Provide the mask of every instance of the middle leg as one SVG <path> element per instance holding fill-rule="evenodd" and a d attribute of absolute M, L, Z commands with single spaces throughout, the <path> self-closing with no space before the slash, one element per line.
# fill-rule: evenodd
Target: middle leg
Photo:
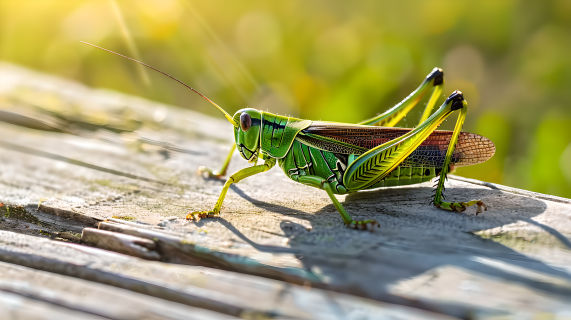
<path fill-rule="evenodd" d="M 310 176 L 299 176 L 298 182 L 315 187 L 325 190 L 329 196 L 333 203 L 336 208 L 340 214 L 345 224 L 351 228 L 365 230 L 371 228 L 375 226 L 380 226 L 376 220 L 353 220 L 351 216 L 347 212 L 335 196 L 334 190 L 330 183 L 326 180 L 318 176 L 308 175 Z"/>

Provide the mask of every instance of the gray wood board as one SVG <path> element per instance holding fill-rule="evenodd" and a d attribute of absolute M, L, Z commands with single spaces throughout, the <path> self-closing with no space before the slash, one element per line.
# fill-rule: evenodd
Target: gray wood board
<path fill-rule="evenodd" d="M 59 302 L 69 308 L 74 307 L 82 311 L 95 313 L 96 305 L 104 301 L 79 302 L 81 292 L 65 285 L 64 281 L 100 292 L 107 290 L 114 292 L 118 306 L 109 306 L 106 316 L 104 311 L 97 312 L 98 316 L 120 317 L 130 303 L 136 304 L 157 301 L 148 297 L 138 299 L 135 294 L 125 294 L 125 290 L 111 290 L 110 285 L 149 296 L 246 319 L 374 319 L 378 318 L 403 319 L 448 319 L 443 316 L 414 309 L 317 289 L 306 288 L 277 281 L 214 269 L 168 264 L 143 260 L 99 249 L 4 231 L 0 231 L 0 261 L 25 267 L 104 284 L 108 286 L 91 284 L 62 278 L 61 287 L 43 282 L 54 281 L 53 276 L 31 271 L 27 278 L 35 286 L 27 292 L 24 287 L 21 291 L 4 289 L 12 287 L 18 288 L 19 278 L 7 279 L 5 284 L 0 280 L 0 292 L 19 293 L 26 296 L 41 297 L 41 287 L 57 292 L 67 290 L 61 295 L 49 295 L 41 302 Z M 181 307 L 168 308 L 173 304 L 165 303 L 164 307 L 172 311 L 165 316 L 180 314 Z M 9 265 L 0 264 L 1 269 L 17 268 Z M 197 318 L 208 313 L 196 313 Z M 149 303 L 147 307 L 152 310 L 153 304 Z"/>
<path fill-rule="evenodd" d="M 30 318 L 26 314 L 32 312 L 39 319 L 54 319 L 53 310 L 56 309 L 61 315 L 65 315 L 71 319 L 82 319 L 89 317 L 108 319 L 180 319 L 231 319 L 231 316 L 171 302 L 126 290 L 101 284 L 2 262 L 0 262 L 0 308 L 12 309 L 2 315 L 5 316 L 11 312 L 11 318 L 16 319 Z M 30 304 L 46 305 L 46 309 L 40 312 L 30 309 Z M 43 241 L 39 239 L 31 239 L 31 241 Z M 18 303 L 13 303 L 14 299 Z"/>
<path fill-rule="evenodd" d="M 376 219 L 382 226 L 373 233 L 347 229 L 325 192 L 292 182 L 277 168 L 234 185 L 228 194 L 221 217 L 192 222 L 183 219 L 189 211 L 212 209 L 224 181 L 203 178 L 194 172 L 199 165 L 220 166 L 231 144 L 232 128 L 222 120 L 120 94 L 87 88 L 77 84 L 5 66 L 0 74 L 0 108 L 10 111 L 26 112 L 36 118 L 45 116 L 46 108 L 65 114 L 71 106 L 79 106 L 89 113 L 116 114 L 119 108 L 129 108 L 144 125 L 131 135 L 111 133 L 107 130 L 89 131 L 79 128 L 68 134 L 32 130 L 8 124 L 0 125 L 0 201 L 12 206 L 21 205 L 26 212 L 16 218 L 5 217 L 0 228 L 41 237 L 39 229 L 56 238 L 62 232 L 80 233 L 83 227 L 92 227 L 105 218 L 116 217 L 156 226 L 218 256 L 241 257 L 264 268 L 295 270 L 306 276 L 309 285 L 377 300 L 429 309 L 459 317 L 484 317 L 497 314 L 520 316 L 546 312 L 557 314 L 571 311 L 566 301 L 571 298 L 570 261 L 571 207 L 568 203 L 522 191 L 517 194 L 505 188 L 451 179 L 447 184 L 447 199 L 460 200 L 482 199 L 490 209 L 476 217 L 474 207 L 463 213 L 445 212 L 429 205 L 432 189 L 430 183 L 406 187 L 384 188 L 337 197 L 351 215 L 359 219 Z M 236 153 L 230 166 L 230 173 L 248 165 Z M 141 138 L 167 142 L 147 144 Z M 197 98 L 193 103 L 204 103 Z"/>

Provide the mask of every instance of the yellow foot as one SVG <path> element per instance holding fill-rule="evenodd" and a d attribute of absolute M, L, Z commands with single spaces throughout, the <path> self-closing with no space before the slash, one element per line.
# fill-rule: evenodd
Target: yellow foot
<path fill-rule="evenodd" d="M 218 215 L 218 213 L 213 211 L 198 211 L 190 213 L 186 216 L 186 220 L 193 220 L 196 222 L 200 221 L 200 219 L 205 218 L 210 218 L 214 217 Z"/>
<path fill-rule="evenodd" d="M 477 205 L 476 215 L 477 215 L 482 212 L 483 212 L 482 208 L 486 211 L 487 211 L 487 207 L 482 201 L 478 200 L 472 200 L 474 201 L 464 202 L 455 203 L 447 202 L 442 202 L 438 204 L 435 203 L 435 206 L 442 209 L 450 211 L 461 212 L 465 211 L 467 207 L 471 206 L 475 204 Z"/>
<path fill-rule="evenodd" d="M 347 225 L 352 228 L 354 229 L 363 230 L 368 230 L 373 231 L 375 227 L 380 227 L 380 224 L 375 220 L 366 220 L 364 221 L 352 221 L 348 224 Z"/>
<path fill-rule="evenodd" d="M 197 175 L 200 175 L 204 177 L 216 179 L 220 179 L 225 176 L 225 172 L 220 173 L 220 172 L 212 170 L 203 166 L 200 166 L 197 170 Z"/>

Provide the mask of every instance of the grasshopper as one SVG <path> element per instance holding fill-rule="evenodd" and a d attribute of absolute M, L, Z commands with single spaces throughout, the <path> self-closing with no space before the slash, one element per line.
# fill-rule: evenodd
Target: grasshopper
<path fill-rule="evenodd" d="M 229 176 L 213 209 L 189 213 L 186 218 L 196 220 L 219 215 L 229 186 L 246 178 L 269 170 L 277 164 L 290 179 L 300 183 L 324 190 L 329 196 L 347 226 L 358 229 L 370 229 L 380 224 L 374 220 L 353 220 L 335 196 L 368 189 L 416 184 L 435 179 L 435 191 L 431 202 L 438 208 L 450 211 L 463 212 L 468 206 L 477 205 L 476 214 L 488 209 L 480 199 L 463 202 L 446 202 L 443 194 L 446 176 L 454 167 L 478 164 L 491 158 L 495 152 L 495 146 L 492 141 L 482 136 L 461 131 L 467 112 L 467 102 L 460 91 L 454 91 L 433 114 L 432 110 L 442 92 L 444 76 L 442 69 L 434 68 L 426 77 L 418 88 L 391 109 L 375 117 L 356 124 L 306 120 L 274 114 L 250 108 L 241 109 L 231 116 L 222 108 L 202 94 L 172 76 L 141 62 L 108 50 L 91 45 L 141 64 L 174 79 L 201 96 L 219 109 L 234 128 L 235 143 L 219 171 L 215 171 L 201 166 L 199 172 L 213 178 L 222 178 L 226 174 L 233 152 L 237 149 L 243 158 L 254 165 L 235 172 Z M 394 127 L 432 88 L 432 92 L 417 127 L 411 129 Z M 453 131 L 440 131 L 435 129 L 454 111 L 458 111 L 459 115 Z"/>

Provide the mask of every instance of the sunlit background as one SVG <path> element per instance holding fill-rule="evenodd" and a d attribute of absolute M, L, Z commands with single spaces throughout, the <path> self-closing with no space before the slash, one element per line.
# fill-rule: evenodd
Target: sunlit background
<path fill-rule="evenodd" d="M 484 164 L 456 170 L 458 175 L 571 198 L 571 1 L 347 1 L 248 1 L 118 0 L 72 1 L 0 0 L 0 60 L 79 81 L 93 87 L 104 87 L 221 117 L 211 105 L 173 81 L 128 61 L 80 43 L 87 41 L 142 60 L 190 84 L 232 113 L 246 106 L 282 114 L 317 120 L 356 122 L 378 114 L 398 102 L 414 89 L 435 65 L 445 70 L 445 96 L 457 89 L 464 91 L 470 109 L 464 130 L 490 137 L 497 146 L 496 156 Z M 421 105 L 398 125 L 408 127 L 416 125 L 422 110 Z M 445 129 L 453 126 L 452 120 L 444 124 Z"/>

